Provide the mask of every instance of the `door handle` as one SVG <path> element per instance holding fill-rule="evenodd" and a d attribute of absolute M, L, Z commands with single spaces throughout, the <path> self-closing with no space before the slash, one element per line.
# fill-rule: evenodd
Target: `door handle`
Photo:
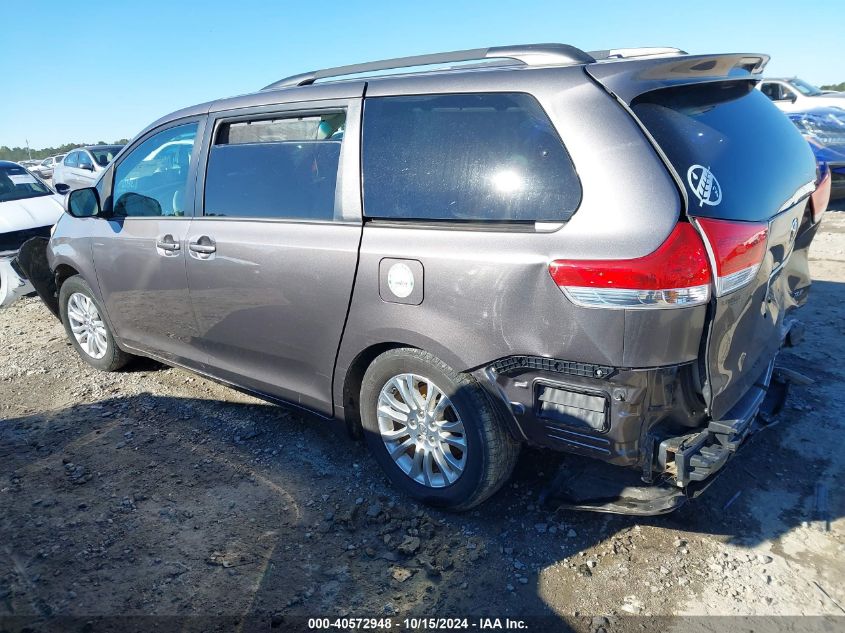
<path fill-rule="evenodd" d="M 156 247 L 164 251 L 172 252 L 180 250 L 180 246 L 179 242 L 175 241 L 172 235 L 168 234 L 156 240 Z"/>
<path fill-rule="evenodd" d="M 216 252 L 216 245 L 214 241 L 207 236 L 201 236 L 195 241 L 189 242 L 189 248 L 191 251 L 199 254 L 208 255 L 212 254 Z"/>

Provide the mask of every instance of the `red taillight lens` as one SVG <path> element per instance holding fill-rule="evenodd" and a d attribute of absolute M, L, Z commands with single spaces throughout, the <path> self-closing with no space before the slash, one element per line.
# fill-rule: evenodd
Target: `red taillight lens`
<path fill-rule="evenodd" d="M 767 223 L 743 222 L 698 218 L 696 220 L 709 244 L 713 254 L 716 274 L 716 296 L 723 296 L 749 283 L 756 275 L 766 253 L 768 230 Z"/>
<path fill-rule="evenodd" d="M 642 258 L 619 260 L 556 260 L 550 264 L 550 273 L 555 282 L 574 303 L 588 307 L 649 308 L 671 308 L 703 304 L 708 300 L 711 276 L 705 247 L 695 229 L 687 223 L 679 223 L 667 239 L 656 251 Z"/>

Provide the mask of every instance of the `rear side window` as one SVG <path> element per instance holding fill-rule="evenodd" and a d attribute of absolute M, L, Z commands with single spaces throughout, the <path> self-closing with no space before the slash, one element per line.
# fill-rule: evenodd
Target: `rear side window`
<path fill-rule="evenodd" d="M 331 112 L 317 115 L 225 123 L 218 128 L 209 156 L 205 187 L 205 216 L 332 221 L 335 217 L 335 195 L 345 121 L 345 112 Z"/>
<path fill-rule="evenodd" d="M 363 131 L 363 183 L 365 216 L 376 218 L 459 221 L 564 221 L 570 218 L 580 202 L 581 188 L 572 163 L 550 120 L 534 98 L 522 93 L 490 93 L 366 98 Z"/>
<path fill-rule="evenodd" d="M 765 220 L 777 214 L 800 187 L 815 179 L 815 163 L 809 145 L 786 116 L 748 82 L 736 81 L 665 89 L 645 94 L 632 103 L 633 111 L 664 151 L 686 187 L 690 214 L 712 218 L 751 221 Z"/>

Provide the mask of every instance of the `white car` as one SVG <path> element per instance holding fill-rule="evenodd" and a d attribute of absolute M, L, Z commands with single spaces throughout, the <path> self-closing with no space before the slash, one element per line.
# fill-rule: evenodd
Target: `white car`
<path fill-rule="evenodd" d="M 54 189 L 63 194 L 72 190 L 94 186 L 102 173 L 123 147 L 120 145 L 94 145 L 74 149 L 67 153 L 63 160 L 55 163 L 52 176 Z"/>
<path fill-rule="evenodd" d="M 824 91 L 798 78 L 765 78 L 756 87 L 772 100 L 779 109 L 786 112 L 804 111 L 822 107 L 835 107 L 845 109 L 845 93 Z"/>
<path fill-rule="evenodd" d="M 61 198 L 42 182 L 19 164 L 7 161 L 0 161 L 0 307 L 5 307 L 21 296 L 33 292 L 33 288 L 13 262 L 22 244 L 28 239 L 38 236 L 49 237 L 51 229 L 63 212 Z"/>
<path fill-rule="evenodd" d="M 35 173 L 42 178 L 52 178 L 55 164 L 59 162 L 64 158 L 64 154 L 53 156 L 54 157 L 49 157 L 40 162 L 40 164 L 29 170 L 34 173 Z"/>

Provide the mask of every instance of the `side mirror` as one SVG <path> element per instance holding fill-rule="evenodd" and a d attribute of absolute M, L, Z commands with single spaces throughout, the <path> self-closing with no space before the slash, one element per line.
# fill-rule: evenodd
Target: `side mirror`
<path fill-rule="evenodd" d="M 54 185 L 54 189 L 60 194 L 64 195 L 68 193 L 70 191 L 70 187 L 67 185 L 63 183 L 58 183 Z"/>
<path fill-rule="evenodd" d="M 797 100 L 797 95 L 793 93 L 788 97 L 788 99 L 791 103 L 795 103 Z"/>
<path fill-rule="evenodd" d="M 66 203 L 66 210 L 69 215 L 79 218 L 92 217 L 98 216 L 101 210 L 99 196 L 95 188 L 84 188 L 72 191 L 68 196 Z"/>
<path fill-rule="evenodd" d="M 81 169 L 93 172 L 94 170 L 93 164 L 87 163 L 85 164 L 80 164 L 79 167 Z"/>

